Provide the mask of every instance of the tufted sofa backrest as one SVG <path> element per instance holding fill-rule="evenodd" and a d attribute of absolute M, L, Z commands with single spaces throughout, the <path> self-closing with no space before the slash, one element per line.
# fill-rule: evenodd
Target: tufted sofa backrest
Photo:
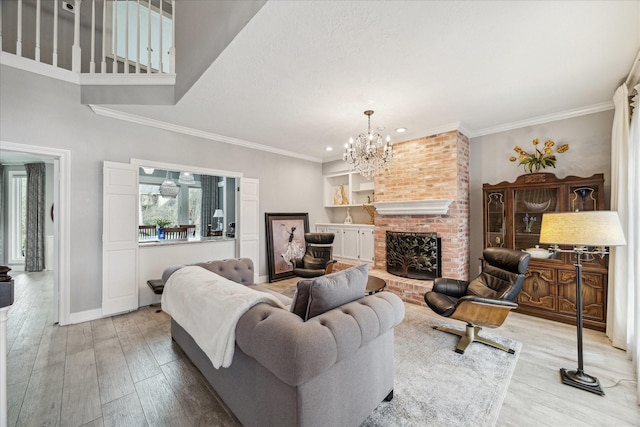
<path fill-rule="evenodd" d="M 235 282 L 246 286 L 250 286 L 254 284 L 254 268 L 252 260 L 248 258 L 239 258 L 235 259 L 215 260 L 214 261 L 195 263 L 190 265 L 199 266 L 228 279 Z M 171 274 L 186 265 L 177 265 L 168 267 L 164 271 L 162 277 L 163 282 L 166 283 Z"/>

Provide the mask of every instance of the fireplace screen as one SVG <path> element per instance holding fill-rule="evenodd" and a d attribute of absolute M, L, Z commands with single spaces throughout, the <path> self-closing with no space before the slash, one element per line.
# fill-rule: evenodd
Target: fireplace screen
<path fill-rule="evenodd" d="M 437 233 L 422 233 L 396 232 L 386 231 L 386 264 L 388 272 L 395 275 L 408 278 L 424 280 L 433 279 L 441 276 L 441 239 L 437 237 Z"/>

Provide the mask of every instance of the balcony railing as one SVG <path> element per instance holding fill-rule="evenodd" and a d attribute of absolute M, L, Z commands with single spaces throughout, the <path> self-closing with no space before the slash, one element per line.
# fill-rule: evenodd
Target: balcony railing
<path fill-rule="evenodd" d="M 173 75 L 175 71 L 175 0 L 25 0 L 7 1 L 1 0 L 0 5 L 0 44 L 3 52 L 53 67 L 83 74 L 148 75 Z"/>

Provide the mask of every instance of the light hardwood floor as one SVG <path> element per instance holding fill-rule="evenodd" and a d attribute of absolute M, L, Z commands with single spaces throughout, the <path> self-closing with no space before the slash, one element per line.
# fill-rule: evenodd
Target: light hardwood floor
<path fill-rule="evenodd" d="M 47 273 L 12 273 L 16 282 L 16 302 L 9 311 L 8 332 L 8 378 L 9 426 L 238 426 L 237 421 L 227 413 L 201 375 L 170 339 L 169 318 L 165 313 L 156 313 L 154 308 L 144 307 L 132 313 L 64 327 L 53 326 L 51 317 L 52 307 L 51 275 Z M 640 407 L 636 405 L 633 382 L 624 379 L 632 378 L 632 367 L 622 351 L 612 348 L 602 333 L 585 330 L 585 371 L 599 378 L 607 395 L 602 397 L 560 384 L 558 368 L 576 368 L 575 327 L 513 313 L 497 332 L 524 344 L 499 417 L 497 426 L 640 426 Z M 296 280 L 287 280 L 267 285 L 280 292 L 293 285 Z M 434 316 L 428 308 L 407 304 L 407 309 Z M 406 420 L 410 426 L 430 426 L 428 420 Z"/>

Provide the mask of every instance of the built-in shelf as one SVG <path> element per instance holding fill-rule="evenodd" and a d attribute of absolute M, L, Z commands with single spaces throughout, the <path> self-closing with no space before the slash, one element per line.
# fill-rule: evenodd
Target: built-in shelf
<path fill-rule="evenodd" d="M 373 202 L 372 205 L 376 208 L 378 215 L 442 215 L 447 214 L 449 207 L 453 201 L 452 199 L 432 199 L 428 200 L 410 201 L 386 202 Z"/>
<path fill-rule="evenodd" d="M 374 183 L 367 180 L 359 174 L 354 172 L 343 172 L 324 176 L 324 204 L 325 208 L 343 208 L 361 206 L 364 204 L 370 204 L 374 197 Z M 341 204 L 344 197 L 346 197 L 348 204 Z"/>

